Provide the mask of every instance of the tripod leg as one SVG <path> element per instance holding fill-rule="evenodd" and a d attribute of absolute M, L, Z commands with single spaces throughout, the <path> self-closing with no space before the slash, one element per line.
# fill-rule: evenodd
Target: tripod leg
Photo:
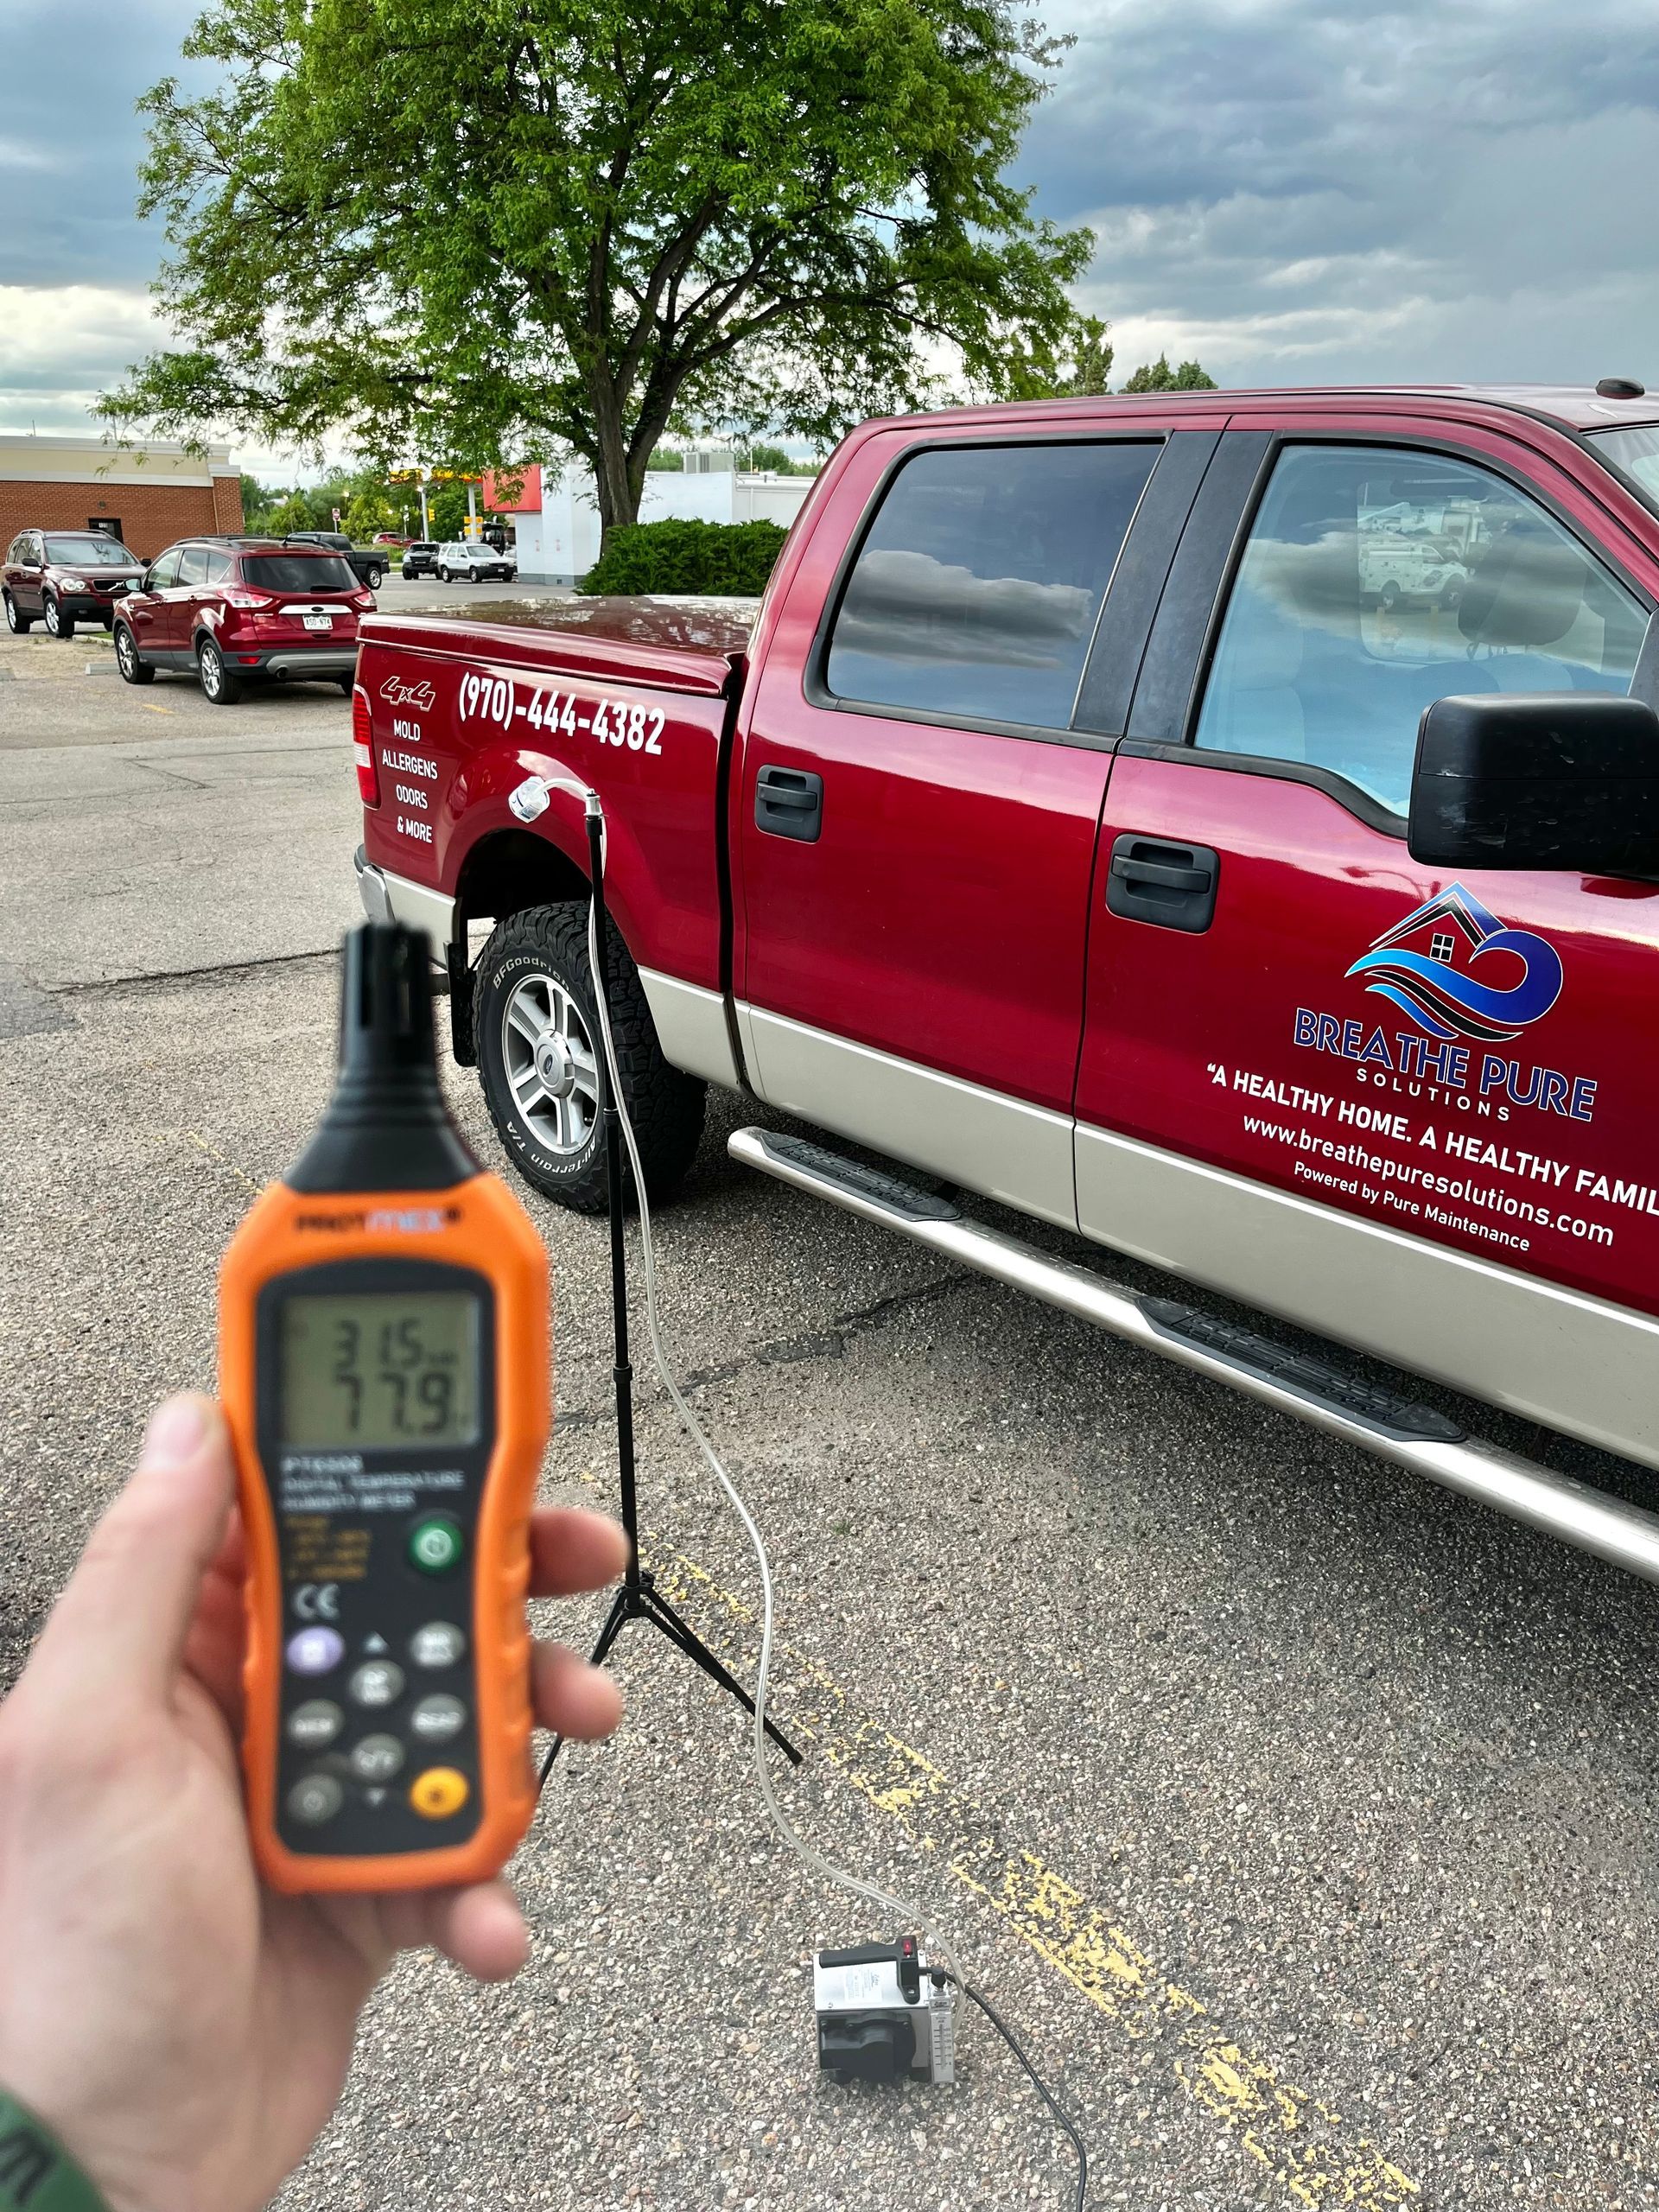
<path fill-rule="evenodd" d="M 629 1591 L 626 1585 L 617 1592 L 590 1654 L 589 1664 L 601 1665 L 613 1645 L 632 1610 Z M 538 1791 L 544 1784 L 565 1738 L 556 1734 L 544 1757 L 539 1773 L 537 1786 Z"/>
<path fill-rule="evenodd" d="M 756 1710 L 753 1699 L 742 1685 L 695 1632 L 653 1589 L 645 1592 L 641 1606 L 642 1617 L 652 1620 L 702 1671 L 739 1700 L 752 1715 Z M 768 1718 L 765 1724 L 766 1732 L 795 1765 L 802 1764 L 803 1754 Z"/>

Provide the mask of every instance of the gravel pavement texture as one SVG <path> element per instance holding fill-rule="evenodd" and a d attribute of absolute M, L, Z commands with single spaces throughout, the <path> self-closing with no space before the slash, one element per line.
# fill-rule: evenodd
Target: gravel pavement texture
<path fill-rule="evenodd" d="M 1090 2204 L 1154 2212 L 1351 2206 L 1637 2208 L 1659 2202 L 1655 1596 L 1644 1587 L 734 1166 L 723 1141 L 756 1107 L 720 1097 L 691 1182 L 658 1224 L 669 1334 L 701 1410 L 771 1540 L 782 1638 L 776 1713 L 810 1753 L 779 1789 L 823 1847 L 926 1898 L 1083 2124 L 1093 2159 Z M 0 684 L 0 1131 L 8 1204 L 0 1286 L 0 1683 L 10 1678 L 162 1390 L 212 1380 L 215 1262 L 254 1191 L 296 1154 L 325 1096 L 333 1050 L 335 940 L 355 918 L 347 708 L 337 694 L 295 692 L 216 712 L 179 682 L 150 690 L 177 717 L 151 730 L 113 679 L 63 675 Z M 281 2200 L 284 2212 L 749 2207 L 962 2212 L 1071 2203 L 1071 2154 L 984 2022 L 965 2015 L 955 2089 L 849 2093 L 815 2071 L 808 1953 L 886 1932 L 790 1860 L 765 1824 L 736 1712 L 652 1630 L 631 1627 L 615 1657 L 630 1712 L 616 1739 L 563 1758 L 514 1873 L 537 1933 L 533 1964 L 512 1986 L 482 1993 L 425 1957 L 406 1960 L 372 2005 L 343 2107 Z M 756 1577 L 740 1533 L 647 1376 L 639 1418 L 647 1556 L 700 1630 L 751 1667 Z M 546 1495 L 605 1502 L 613 1484 L 605 1230 L 530 1198 L 556 1275 L 558 1422 L 546 1465 Z M 499 1164 L 474 1077 L 449 1066 L 445 1082 L 474 1147 Z M 544 1607 L 554 1630 L 585 1642 L 599 1606 Z"/>

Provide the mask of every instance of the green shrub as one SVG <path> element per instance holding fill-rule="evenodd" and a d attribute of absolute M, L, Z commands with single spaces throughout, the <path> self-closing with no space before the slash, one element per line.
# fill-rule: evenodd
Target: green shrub
<path fill-rule="evenodd" d="M 592 594 L 674 593 L 754 596 L 761 593 L 787 535 L 783 528 L 766 520 L 725 525 L 701 520 L 675 518 L 616 529 L 604 554 L 582 582 L 581 591 Z"/>

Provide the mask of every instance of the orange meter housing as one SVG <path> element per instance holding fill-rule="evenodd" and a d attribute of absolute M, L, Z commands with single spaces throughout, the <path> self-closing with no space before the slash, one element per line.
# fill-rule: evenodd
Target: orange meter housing
<path fill-rule="evenodd" d="M 535 1804 L 526 1612 L 529 1519 L 550 1413 L 548 1268 L 544 1250 L 524 1210 L 499 1179 L 482 1170 L 449 1117 L 437 1082 L 425 937 L 372 924 L 353 932 L 345 945 L 338 1084 L 316 1134 L 294 1167 L 257 1199 L 224 1256 L 219 1276 L 219 1390 L 234 1441 L 247 1551 L 245 1763 L 249 1821 L 257 1865 L 269 1884 L 283 1892 L 385 1891 L 468 1883 L 496 1872 L 523 1839 Z"/>

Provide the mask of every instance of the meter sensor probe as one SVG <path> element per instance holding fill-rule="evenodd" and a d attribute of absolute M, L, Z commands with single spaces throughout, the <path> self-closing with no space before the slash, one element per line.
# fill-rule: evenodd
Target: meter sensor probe
<path fill-rule="evenodd" d="M 287 1176 L 261 1194 L 224 1256 L 219 1280 L 220 1390 L 234 1444 L 247 1548 L 245 1764 L 250 1825 L 259 1869 L 282 1891 L 378 1891 L 468 1883 L 496 1872 L 522 1839 L 534 1808 L 526 1594 L 529 1516 L 550 1414 L 547 1256 L 523 1209 L 499 1178 L 482 1170 L 450 1119 L 437 1082 L 426 938 L 399 925 L 355 930 L 345 944 L 337 1087 L 313 1139 Z"/>

